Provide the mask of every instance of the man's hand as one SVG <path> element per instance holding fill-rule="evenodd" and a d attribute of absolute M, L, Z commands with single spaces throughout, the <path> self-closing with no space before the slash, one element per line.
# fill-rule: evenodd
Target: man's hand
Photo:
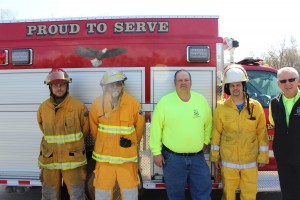
<path fill-rule="evenodd" d="M 262 163 L 258 163 L 258 167 L 263 167 L 267 164 Z"/>
<path fill-rule="evenodd" d="M 203 149 L 202 147 L 203 152 L 206 152 L 207 146 L 206 144 L 203 144 Z"/>
<path fill-rule="evenodd" d="M 163 168 L 163 166 L 165 162 L 164 163 L 164 159 L 162 155 L 163 154 L 159 154 L 159 155 L 154 156 L 154 161 L 155 165 L 156 165 L 161 168 L 162 166 Z"/>
<path fill-rule="evenodd" d="M 222 165 L 221 161 L 214 161 L 213 163 L 215 168 L 217 169 L 221 169 Z"/>

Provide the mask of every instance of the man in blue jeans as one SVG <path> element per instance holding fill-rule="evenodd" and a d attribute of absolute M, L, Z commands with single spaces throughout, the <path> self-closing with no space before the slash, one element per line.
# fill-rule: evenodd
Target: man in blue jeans
<path fill-rule="evenodd" d="M 159 167 L 163 167 L 164 178 L 168 197 L 169 200 L 185 200 L 185 186 L 189 184 L 191 196 L 193 200 L 209 200 L 212 187 L 209 168 L 205 160 L 203 151 L 205 151 L 206 147 L 210 143 L 212 127 L 212 115 L 210 106 L 204 96 L 198 93 L 191 91 L 191 76 L 189 72 L 184 70 L 180 70 L 175 73 L 174 80 L 176 91 L 166 95 L 159 101 L 154 111 L 151 123 L 150 134 L 150 148 L 154 156 L 154 162 Z"/>

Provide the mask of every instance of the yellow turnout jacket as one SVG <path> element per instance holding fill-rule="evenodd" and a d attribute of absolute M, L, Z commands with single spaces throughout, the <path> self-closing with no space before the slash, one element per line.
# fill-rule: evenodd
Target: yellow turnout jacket
<path fill-rule="evenodd" d="M 222 164 L 228 167 L 235 168 L 250 168 L 256 166 L 257 163 L 268 163 L 269 159 L 268 142 L 265 114 L 261 105 L 257 100 L 249 99 L 250 109 L 252 116 L 248 113 L 246 102 L 244 108 L 239 112 L 231 97 L 223 102 L 219 102 L 214 113 L 214 124 L 211 145 L 210 160 L 215 161 L 222 160 Z"/>
<path fill-rule="evenodd" d="M 43 136 L 40 147 L 39 165 L 41 168 L 54 169 L 62 169 L 64 170 L 76 168 L 84 165 L 87 163 L 86 158 L 85 146 L 84 139 L 89 132 L 88 110 L 82 102 L 68 95 L 63 102 L 56 106 L 54 105 L 52 97 L 51 97 L 40 105 L 37 114 L 37 118 L 38 124 L 43 134 Z"/>

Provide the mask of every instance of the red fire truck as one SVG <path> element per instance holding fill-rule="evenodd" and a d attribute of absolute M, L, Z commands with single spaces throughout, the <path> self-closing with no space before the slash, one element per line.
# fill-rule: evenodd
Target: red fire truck
<path fill-rule="evenodd" d="M 36 111 L 41 102 L 49 97 L 48 87 L 44 84 L 44 80 L 51 68 L 64 68 L 72 78 L 70 86 L 70 94 L 82 100 L 89 107 L 95 97 L 102 93 L 99 83 L 104 72 L 109 68 L 115 68 L 124 72 L 128 78 L 126 82 L 126 90 L 140 101 L 147 120 L 145 133 L 139 147 L 140 189 L 165 189 L 162 170 L 153 164 L 153 158 L 149 149 L 148 139 L 152 113 L 156 104 L 161 97 L 174 89 L 173 80 L 174 72 L 183 68 L 191 72 L 193 82 L 192 89 L 201 93 L 206 97 L 213 111 L 217 101 L 223 98 L 222 87 L 218 78 L 224 67 L 224 49 L 223 38 L 218 35 L 218 16 L 163 16 L 161 17 L 125 17 L 103 18 L 51 19 L 31 21 L 0 21 L 0 159 L 0 184 L 7 186 L 7 191 L 11 191 L 15 187 L 29 187 L 41 185 L 39 178 L 40 171 L 37 162 L 42 134 L 38 127 L 36 120 Z M 279 93 L 276 82 L 276 70 L 266 67 L 254 66 L 250 63 L 244 63 L 250 78 L 248 89 L 251 97 L 260 100 L 266 111 L 271 98 Z M 268 122 L 271 162 L 265 168 L 261 169 L 259 179 L 259 191 L 270 191 L 279 189 L 276 167 L 272 154 L 272 147 L 273 131 Z M 92 178 L 93 162 L 89 155 L 87 186 L 87 196 L 93 200 Z M 211 167 L 213 188 L 222 188 L 221 183 L 214 183 L 214 170 L 209 162 L 209 152 L 206 152 L 207 163 Z M 91 138 L 86 143 L 86 148 L 90 153 L 93 148 L 93 142 Z"/>

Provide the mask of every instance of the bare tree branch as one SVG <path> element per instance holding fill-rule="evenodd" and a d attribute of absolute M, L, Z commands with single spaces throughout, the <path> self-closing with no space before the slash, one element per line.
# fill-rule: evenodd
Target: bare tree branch
<path fill-rule="evenodd" d="M 297 41 L 295 37 L 291 36 L 288 44 L 285 38 L 279 45 L 277 48 L 273 46 L 269 49 L 267 53 L 263 54 L 262 58 L 263 56 L 264 61 L 274 68 L 279 69 L 287 66 L 296 68 L 299 72 L 300 66 L 300 55 L 298 49 L 297 50 L 298 45 Z"/>
<path fill-rule="evenodd" d="M 16 19 L 16 17 L 14 13 L 10 10 L 8 9 L 4 9 L 0 8 L 0 20 L 12 20 Z"/>

